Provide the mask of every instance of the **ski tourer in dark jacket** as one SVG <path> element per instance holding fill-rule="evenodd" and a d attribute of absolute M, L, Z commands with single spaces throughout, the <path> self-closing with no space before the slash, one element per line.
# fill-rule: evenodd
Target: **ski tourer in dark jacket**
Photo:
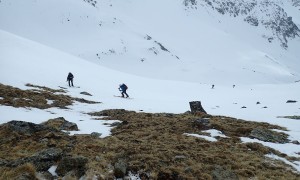
<path fill-rule="evenodd" d="M 69 87 L 74 86 L 73 83 L 73 79 L 74 77 L 72 73 L 70 71 L 67 77 L 67 79 L 69 86 Z"/>
<path fill-rule="evenodd" d="M 119 89 L 121 92 L 122 97 L 124 97 L 124 93 L 125 94 L 127 99 L 129 96 L 126 92 L 128 88 L 127 85 L 125 85 L 124 83 L 119 85 Z"/>

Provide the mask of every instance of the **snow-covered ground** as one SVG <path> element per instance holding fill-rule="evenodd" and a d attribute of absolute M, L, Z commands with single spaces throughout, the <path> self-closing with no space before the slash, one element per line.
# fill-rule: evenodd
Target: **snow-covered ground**
<path fill-rule="evenodd" d="M 102 103 L 93 105 L 77 103 L 65 110 L 54 108 L 43 110 L 32 108 L 16 108 L 0 105 L 0 124 L 13 120 L 24 120 L 36 123 L 63 116 L 67 120 L 77 123 L 80 131 L 71 133 L 82 133 L 101 132 L 103 137 L 110 135 L 110 127 L 106 124 L 111 122 L 94 120 L 87 112 L 118 108 L 137 111 L 154 112 L 182 113 L 189 110 L 189 101 L 200 100 L 204 108 L 209 114 L 229 116 L 252 121 L 266 122 L 279 125 L 287 128 L 290 140 L 300 141 L 300 120 L 284 119 L 277 116 L 300 115 L 300 82 L 294 82 L 300 79 L 300 43 L 299 38 L 290 41 L 290 49 L 284 50 L 276 43 L 271 44 L 262 39 L 260 33 L 263 29 L 249 26 L 227 16 L 221 17 L 218 13 L 202 11 L 193 12 L 184 10 L 181 0 L 144 0 L 102 1 L 96 8 L 81 0 L 54 0 L 50 1 L 24 0 L 1 0 L 0 5 L 0 83 L 26 89 L 26 83 L 54 88 L 67 87 L 68 94 L 75 97 L 81 97 Z M 289 155 L 299 157 L 300 146 L 293 144 L 262 143 Z M 119 94 L 118 85 L 125 82 L 129 88 L 128 93 L 132 99 L 125 99 L 114 97 Z M 81 88 L 68 88 L 65 80 L 69 71 L 75 75 L 74 84 Z M 298 23 L 300 18 L 295 9 L 287 5 L 290 9 L 289 13 L 295 15 Z M 81 95 L 82 90 L 91 93 L 91 97 Z M 169 52 L 161 49 L 159 43 L 167 48 Z M 287 100 L 296 100 L 298 103 L 286 103 Z M 300 163 L 294 162 L 299 171 Z M 244 138 L 245 142 L 252 140 Z"/>

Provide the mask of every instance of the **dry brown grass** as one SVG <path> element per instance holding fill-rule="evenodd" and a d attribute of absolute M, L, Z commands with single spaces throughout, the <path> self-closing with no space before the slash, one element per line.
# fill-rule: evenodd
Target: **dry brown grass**
<path fill-rule="evenodd" d="M 121 110 L 113 110 L 94 113 L 94 115 L 107 115 L 112 119 L 119 119 L 127 122 L 113 130 L 113 137 L 109 137 L 102 140 L 101 152 L 111 152 L 109 153 L 102 153 L 101 156 L 108 162 L 116 162 L 119 157 L 125 157 L 131 171 L 136 172 L 142 170 L 151 174 L 156 177 L 163 173 L 170 176 L 177 174 L 176 178 L 191 179 L 212 179 L 211 173 L 214 169 L 215 165 L 219 165 L 230 169 L 242 179 L 260 177 L 264 177 L 270 179 L 296 179 L 300 177 L 299 175 L 287 170 L 287 165 L 282 170 L 282 166 L 270 168 L 265 166 L 265 154 L 272 153 L 282 156 L 282 154 L 270 148 L 268 148 L 256 143 L 249 143 L 245 144 L 241 143 L 239 137 L 249 135 L 252 129 L 257 128 L 275 129 L 280 129 L 284 130 L 284 128 L 265 123 L 249 122 L 226 117 L 212 117 L 210 120 L 213 128 L 220 130 L 231 138 L 220 138 L 218 142 L 209 142 L 199 138 L 183 136 L 183 133 L 198 133 L 202 130 L 193 126 L 193 120 L 203 117 L 186 114 L 173 115 L 167 114 L 154 114 L 129 112 Z M 185 157 L 181 159 L 175 159 L 179 156 Z"/>
<path fill-rule="evenodd" d="M 101 103 L 87 100 L 82 98 L 76 98 L 65 95 L 66 91 L 62 89 L 55 90 L 47 87 L 34 85 L 30 84 L 26 84 L 26 86 L 35 88 L 37 89 L 23 90 L 10 86 L 0 84 L 0 97 L 2 97 L 2 99 L 0 99 L 0 104 L 8 106 L 19 107 L 26 107 L 30 108 L 30 107 L 42 109 L 45 109 L 53 107 L 64 108 L 65 110 L 68 106 L 72 105 L 74 101 L 77 101 L 83 103 L 90 103 L 88 104 Z M 52 103 L 48 103 L 48 100 L 52 101 Z"/>
<path fill-rule="evenodd" d="M 25 164 L 15 168 L 11 168 L 3 167 L 5 168 L 0 168 L 0 179 L 3 180 L 21 179 L 24 179 L 37 180 L 36 175 L 36 171 L 33 165 L 28 163 L 26 164 Z"/>
<path fill-rule="evenodd" d="M 102 139 L 94 138 L 89 135 L 83 135 L 69 136 L 63 133 L 40 132 L 30 136 L 26 136 L 13 132 L 9 131 L 2 126 L 0 128 L 0 159 L 11 160 L 29 156 L 47 147 L 60 147 L 66 154 L 80 155 L 88 158 L 88 169 L 86 173 L 89 178 L 95 175 L 100 179 L 114 179 L 113 166 L 120 158 L 125 160 L 128 166 L 128 170 L 144 175 L 151 179 L 212 179 L 212 173 L 217 165 L 234 173 L 241 179 L 300 179 L 299 174 L 294 173 L 290 167 L 279 161 L 272 161 L 263 155 L 271 153 L 283 156 L 281 153 L 257 143 L 241 143 L 238 136 L 248 134 L 249 130 L 255 127 L 266 128 L 282 128 L 264 123 L 259 123 L 242 121 L 226 117 L 211 117 L 211 123 L 215 127 L 231 138 L 221 138 L 216 142 L 209 142 L 203 139 L 183 135 L 183 133 L 197 133 L 202 131 L 193 125 L 194 120 L 201 117 L 188 114 L 162 114 L 136 113 L 131 111 L 117 110 L 105 111 L 109 115 L 108 119 L 119 119 L 126 122 L 112 130 L 113 136 Z M 0 172 L 6 173 L 5 177 L 13 177 L 8 173 L 13 173 L 14 169 L 4 167 L 0 167 Z M 248 129 L 242 130 L 232 127 L 237 127 L 242 128 L 244 124 Z M 40 140 L 48 137 L 47 143 Z"/>

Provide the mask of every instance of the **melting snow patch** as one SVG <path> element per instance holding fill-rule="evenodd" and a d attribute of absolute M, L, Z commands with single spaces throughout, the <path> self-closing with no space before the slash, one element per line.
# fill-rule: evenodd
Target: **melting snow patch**
<path fill-rule="evenodd" d="M 245 143 L 255 143 L 253 142 L 259 143 L 263 145 L 274 149 L 280 151 L 280 152 L 289 155 L 287 156 L 291 156 L 300 157 L 300 155 L 298 154 L 300 151 L 300 145 L 289 143 L 282 144 L 267 142 L 261 141 L 257 139 L 253 139 L 245 137 L 241 137 L 241 141 Z"/>
<path fill-rule="evenodd" d="M 54 101 L 52 100 L 48 100 L 47 98 L 47 104 L 51 105 L 51 103 L 52 105 Z"/>
<path fill-rule="evenodd" d="M 131 180 L 141 180 L 141 179 L 138 174 L 133 174 L 133 173 L 129 171 L 128 176 L 129 176 Z"/>
<path fill-rule="evenodd" d="M 213 137 L 206 136 L 197 134 L 192 134 L 184 133 L 184 135 L 198 137 L 198 138 L 202 138 L 209 141 L 213 142 L 217 141 L 217 139 Z"/>
<path fill-rule="evenodd" d="M 282 161 L 286 164 L 291 166 L 297 170 L 299 174 L 300 172 L 300 161 L 294 161 L 293 163 L 287 160 L 286 159 L 273 154 L 268 154 L 264 156 L 271 158 L 272 159 L 273 159 Z"/>
<path fill-rule="evenodd" d="M 184 135 L 198 137 L 198 138 L 202 138 L 209 141 L 214 142 L 218 140 L 214 137 L 222 137 L 227 138 L 227 136 L 226 136 L 220 131 L 213 129 L 209 129 L 211 130 L 201 131 L 207 133 L 211 134 L 210 135 L 210 136 L 201 135 L 197 134 L 192 134 L 184 133 Z"/>
<path fill-rule="evenodd" d="M 55 165 L 51 166 L 48 170 L 48 172 L 53 176 L 58 176 L 56 172 L 55 172 L 57 168 L 57 167 L 58 166 Z"/>
<path fill-rule="evenodd" d="M 201 132 L 211 133 L 209 134 L 213 137 L 220 137 L 227 138 L 227 136 L 222 133 L 222 132 L 215 129 L 211 129 L 209 130 L 203 131 Z"/>

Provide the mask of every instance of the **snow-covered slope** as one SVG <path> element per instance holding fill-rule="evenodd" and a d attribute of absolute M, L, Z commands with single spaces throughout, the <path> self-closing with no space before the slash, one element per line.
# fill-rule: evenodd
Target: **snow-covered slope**
<path fill-rule="evenodd" d="M 229 0 L 225 1 L 211 0 L 200 1 L 194 0 L 146 0 L 142 1 L 134 0 L 105 0 L 101 1 L 63 0 L 42 1 L 30 0 L 2 0 L 0 4 L 0 28 L 4 30 L 60 50 L 101 65 L 120 71 L 150 78 L 176 80 L 213 84 L 248 84 L 271 83 L 284 83 L 293 82 L 300 79 L 299 50 L 300 42 L 298 25 L 300 17 L 296 1 L 263 1 L 259 0 L 243 1 Z M 242 78 L 236 79 L 237 74 Z M 252 25 L 258 22 L 257 26 Z"/>

